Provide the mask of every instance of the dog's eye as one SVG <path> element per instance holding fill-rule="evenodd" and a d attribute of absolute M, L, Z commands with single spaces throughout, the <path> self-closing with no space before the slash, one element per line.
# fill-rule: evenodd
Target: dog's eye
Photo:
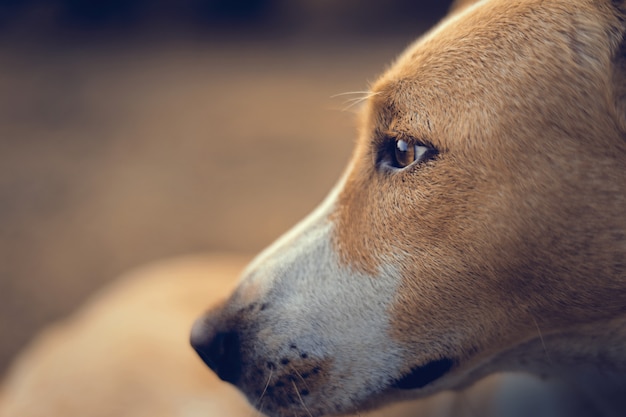
<path fill-rule="evenodd" d="M 433 148 L 423 144 L 412 144 L 402 139 L 397 139 L 390 142 L 386 148 L 385 155 L 382 155 L 381 161 L 389 166 L 397 169 L 401 169 L 407 167 L 412 164 L 422 162 L 436 155 L 437 151 Z"/>

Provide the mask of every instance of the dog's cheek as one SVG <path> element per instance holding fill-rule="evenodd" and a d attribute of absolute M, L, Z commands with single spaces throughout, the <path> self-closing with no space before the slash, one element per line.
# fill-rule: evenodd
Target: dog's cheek
<path fill-rule="evenodd" d="M 501 284 L 496 273 L 486 276 L 482 270 L 498 269 L 506 259 L 489 248 L 505 244 L 493 238 L 493 231 L 482 225 L 493 227 L 494 207 L 502 207 L 501 201 L 485 201 L 486 196 L 500 194 L 489 189 L 497 181 L 482 177 L 479 169 L 471 172 L 471 167 L 480 164 L 463 164 L 447 155 L 434 166 L 425 166 L 411 174 L 377 175 L 367 164 L 367 158 L 357 156 L 355 165 L 338 200 L 337 211 L 332 215 L 337 224 L 333 241 L 342 266 L 367 274 L 374 274 L 386 268 L 394 268 L 394 297 L 386 313 L 389 318 L 391 341 L 407 353 L 401 365 L 406 373 L 413 366 L 444 358 L 463 360 L 483 350 L 486 341 L 492 344 L 501 337 L 515 308 L 515 300 L 502 300 L 498 288 Z M 475 209 L 469 216 L 466 208 L 473 206 L 484 210 Z"/>
<path fill-rule="evenodd" d="M 471 284 L 452 276 L 439 275 L 435 277 L 406 279 L 399 285 L 399 295 L 390 311 L 392 326 L 390 336 L 400 345 L 413 352 L 409 366 L 421 365 L 434 360 L 446 358 L 460 364 L 481 352 L 487 347 L 492 348 L 495 343 L 500 343 L 505 335 L 502 331 L 510 328 L 505 308 L 478 283 Z"/>

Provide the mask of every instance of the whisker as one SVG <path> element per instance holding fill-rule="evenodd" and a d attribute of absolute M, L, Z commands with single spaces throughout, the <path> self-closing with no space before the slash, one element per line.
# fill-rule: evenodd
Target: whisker
<path fill-rule="evenodd" d="M 357 105 L 358 105 L 366 101 L 372 97 L 381 94 L 378 92 L 370 92 L 370 93 L 361 97 L 357 97 L 346 100 L 347 101 L 345 102 L 349 104 L 345 107 L 344 107 L 343 111 L 346 111 Z"/>
<path fill-rule="evenodd" d="M 368 95 L 373 93 L 369 91 L 352 91 L 350 92 L 345 92 L 336 94 L 329 96 L 332 98 L 334 98 L 347 95 L 355 95 L 357 94 Z M 372 94 L 376 94 L 378 93 L 374 93 Z"/>
<path fill-rule="evenodd" d="M 290 369 L 298 376 L 303 383 L 306 389 L 310 391 L 310 390 L 306 382 L 306 381 L 298 371 L 298 370 L 291 365 L 290 364 Z"/>
<path fill-rule="evenodd" d="M 367 97 L 360 97 L 358 98 L 354 98 L 346 100 L 345 104 L 350 104 L 351 106 L 357 104 L 361 103 L 367 100 L 369 98 Z"/>
<path fill-rule="evenodd" d="M 262 392 L 259 398 L 260 401 L 264 396 L 266 393 L 268 388 L 271 381 L 271 377 L 273 376 L 273 369 L 270 369 L 268 379 Z"/>
<path fill-rule="evenodd" d="M 367 97 L 356 97 L 354 98 L 346 99 L 345 103 L 354 102 L 358 102 L 367 99 Z"/>
<path fill-rule="evenodd" d="M 532 319 L 535 325 L 541 342 L 545 353 L 547 358 L 550 363 L 552 363 L 552 361 L 548 352 L 542 333 L 537 322 L 535 318 L 531 316 Z"/>
<path fill-rule="evenodd" d="M 255 412 L 255 416 L 261 416 L 262 414 L 261 410 L 264 403 L 264 397 L 266 393 L 272 378 L 273 374 L 273 370 L 271 368 L 269 374 L 267 381 L 263 390 L 261 394 L 257 400 L 255 402 L 254 406 Z"/>
<path fill-rule="evenodd" d="M 346 100 L 345 104 L 347 104 L 345 107 L 341 108 L 341 111 L 347 111 L 356 106 L 362 103 L 372 97 L 380 94 L 380 92 L 364 91 L 354 91 L 350 92 L 347 92 L 336 94 L 329 97 L 334 98 L 349 95 L 360 95 L 357 97 L 350 98 Z"/>
<path fill-rule="evenodd" d="M 364 102 L 369 98 L 367 97 L 363 98 L 360 98 L 356 99 L 348 100 L 349 104 L 343 107 L 341 110 L 345 112 L 360 104 Z"/>
<path fill-rule="evenodd" d="M 313 417 L 310 411 L 309 411 L 302 398 L 295 382 L 294 380 L 291 381 L 295 391 L 299 399 L 301 404 L 309 416 L 309 417 Z"/>
<path fill-rule="evenodd" d="M 260 417 L 264 416 L 263 411 L 263 407 L 265 403 L 265 399 L 262 399 L 259 404 L 258 407 L 255 408 L 256 412 L 255 413 L 255 417 Z"/>

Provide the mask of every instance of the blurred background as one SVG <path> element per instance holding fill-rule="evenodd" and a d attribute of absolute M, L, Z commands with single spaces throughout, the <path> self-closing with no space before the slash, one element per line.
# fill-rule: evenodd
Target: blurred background
<path fill-rule="evenodd" d="M 43 326 L 72 312 L 92 293 L 125 270 L 156 259 L 192 252 L 231 251 L 254 253 L 264 247 L 311 210 L 335 183 L 350 155 L 356 136 L 353 112 L 344 110 L 350 97 L 333 95 L 366 89 L 404 47 L 445 14 L 450 2 L 441 0 L 150 0 L 0 0 L 0 377 L 12 358 Z"/>

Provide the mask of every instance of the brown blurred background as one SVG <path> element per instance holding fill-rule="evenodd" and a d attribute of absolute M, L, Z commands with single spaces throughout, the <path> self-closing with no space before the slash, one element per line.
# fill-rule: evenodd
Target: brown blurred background
<path fill-rule="evenodd" d="M 448 0 L 373 0 L 368 2 L 316 0 L 0 0 L 0 377 L 15 354 L 42 326 L 71 312 L 95 290 L 127 269 L 156 259 L 191 252 L 226 251 L 257 252 L 317 205 L 339 176 L 351 152 L 355 138 L 354 115 L 344 109 L 350 96 L 331 97 L 342 92 L 363 90 L 407 44 L 447 12 Z"/>

